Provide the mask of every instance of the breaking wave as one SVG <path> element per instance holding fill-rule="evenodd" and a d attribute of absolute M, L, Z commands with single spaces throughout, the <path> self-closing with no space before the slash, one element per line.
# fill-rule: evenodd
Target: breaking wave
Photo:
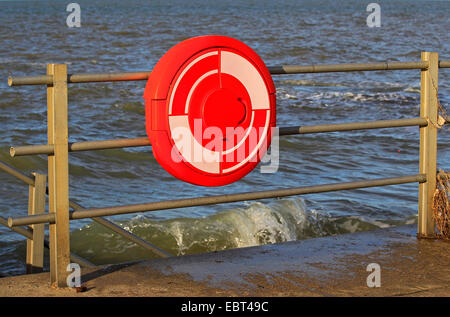
<path fill-rule="evenodd" d="M 119 225 L 151 243 L 175 255 L 191 254 L 260 245 L 278 243 L 302 239 L 348 233 L 388 227 L 399 224 L 414 223 L 415 217 L 397 223 L 365 219 L 358 216 L 336 217 L 313 210 L 307 210 L 303 198 L 293 198 L 291 199 L 281 199 L 269 204 L 258 202 L 251 203 L 244 208 L 233 208 L 208 216 L 197 218 L 190 218 L 186 217 L 163 220 L 154 220 L 142 215 L 123 221 L 116 221 Z M 112 232 L 97 223 L 93 222 L 72 233 L 71 241 L 73 252 L 97 264 L 115 263 L 152 258 L 156 257 L 152 253 Z"/>

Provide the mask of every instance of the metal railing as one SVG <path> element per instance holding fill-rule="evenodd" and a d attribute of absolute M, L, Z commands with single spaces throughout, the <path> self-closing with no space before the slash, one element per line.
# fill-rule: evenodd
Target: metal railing
<path fill-rule="evenodd" d="M 131 205 L 87 209 L 69 200 L 68 152 L 144 146 L 150 146 L 148 138 L 119 139 L 68 143 L 68 83 L 77 83 L 147 80 L 150 72 L 83 74 L 68 74 L 66 64 L 48 64 L 46 75 L 29 77 L 8 77 L 8 86 L 29 85 L 47 85 L 48 144 L 13 147 L 9 150 L 12 157 L 41 154 L 48 155 L 48 188 L 44 184 L 45 175 L 35 174 L 33 179 L 7 164 L 0 162 L 0 169 L 22 180 L 30 186 L 29 216 L 20 217 L 0 218 L 0 223 L 23 235 L 35 243 L 35 233 L 39 233 L 37 239 L 43 240 L 42 225 L 49 222 L 49 242 L 43 242 L 50 247 L 50 271 L 51 283 L 61 287 L 66 287 L 67 265 L 73 260 L 88 266 L 93 264 L 80 258 L 70 254 L 69 220 L 90 218 L 143 247 L 166 258 L 169 254 L 110 221 L 101 217 L 123 214 L 207 205 L 288 196 L 409 183 L 419 183 L 418 237 L 434 237 L 435 227 L 432 212 L 432 199 L 435 187 L 437 150 L 438 106 L 438 68 L 450 68 L 450 61 L 438 61 L 438 53 L 423 52 L 419 62 L 405 62 L 295 66 L 290 65 L 269 67 L 270 74 L 286 74 L 363 71 L 398 70 L 406 70 L 417 69 L 421 70 L 421 98 L 420 117 L 416 118 L 307 126 L 279 127 L 280 135 L 290 135 L 415 126 L 420 127 L 420 146 L 419 173 L 415 175 L 341 183 L 278 189 L 271 190 L 162 201 Z M 44 194 L 49 195 L 49 213 L 42 212 L 42 205 L 36 210 Z M 27 262 L 34 262 L 32 254 Z"/>

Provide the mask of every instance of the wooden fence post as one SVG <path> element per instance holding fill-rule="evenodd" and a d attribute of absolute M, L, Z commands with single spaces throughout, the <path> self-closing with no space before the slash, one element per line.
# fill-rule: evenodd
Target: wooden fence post
<path fill-rule="evenodd" d="M 43 268 L 44 250 L 44 224 L 32 224 L 33 234 L 32 239 L 27 239 L 26 268 L 27 274 L 42 272 Z M 46 193 L 46 175 L 33 173 L 35 180 L 35 186 L 29 185 L 29 194 L 28 215 L 35 215 L 45 213 Z"/>
<path fill-rule="evenodd" d="M 420 116 L 428 120 L 428 125 L 424 127 L 420 127 L 420 149 L 419 172 L 426 175 L 427 182 L 419 184 L 419 202 L 418 225 L 418 238 L 430 238 L 435 236 L 435 223 L 433 216 L 432 202 L 436 184 L 437 154 L 437 130 L 438 108 L 438 100 L 437 96 L 438 90 L 438 72 L 439 66 L 438 53 L 432 52 L 421 52 L 422 61 L 427 61 L 430 66 L 426 69 L 421 71 L 421 101 Z"/>
<path fill-rule="evenodd" d="M 53 75 L 53 83 L 47 87 L 48 123 L 48 144 L 54 145 L 54 154 L 48 156 L 49 209 L 49 213 L 55 213 L 55 223 L 49 225 L 50 245 L 50 268 L 51 284 L 60 287 L 67 287 L 66 280 L 68 275 L 67 268 L 70 263 L 70 243 L 69 220 L 69 185 L 68 162 L 68 99 L 67 76 L 67 65 L 63 64 L 49 64 L 47 67 L 47 75 Z"/>

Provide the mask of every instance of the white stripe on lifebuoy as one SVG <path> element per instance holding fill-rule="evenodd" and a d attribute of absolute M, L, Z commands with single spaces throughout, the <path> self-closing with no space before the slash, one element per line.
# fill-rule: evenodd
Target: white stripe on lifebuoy
<path fill-rule="evenodd" d="M 172 133 L 178 128 L 182 128 L 181 132 L 183 132 L 181 138 L 176 139 L 172 137 L 179 152 L 190 164 L 199 169 L 206 172 L 216 174 L 220 174 L 220 153 L 218 152 L 212 151 L 205 148 L 198 142 L 192 133 L 190 128 L 188 115 L 169 116 L 169 121 L 170 129 Z M 206 155 L 210 158 L 213 158 L 208 162 L 204 161 L 203 159 Z M 201 155 L 200 160 L 195 159 L 196 153 Z"/>
<path fill-rule="evenodd" d="M 174 86 L 173 91 L 170 98 L 169 105 L 169 115 L 173 114 L 172 113 L 172 109 L 173 99 L 178 86 L 181 80 L 187 71 L 195 64 L 201 60 L 205 58 L 214 55 L 216 55 L 220 52 L 216 51 L 212 51 L 214 52 L 211 52 L 204 54 L 197 58 L 188 65 L 182 72 L 178 78 Z"/>
<path fill-rule="evenodd" d="M 270 109 L 270 103 L 269 98 L 264 80 L 256 68 L 248 60 L 237 54 L 227 51 L 221 51 L 221 72 L 231 75 L 241 81 L 249 94 L 252 106 L 252 109 Z"/>
<path fill-rule="evenodd" d="M 186 100 L 185 109 L 185 115 L 186 113 L 187 115 L 190 102 L 190 100 L 195 89 L 200 82 L 207 77 L 214 74 L 218 73 L 218 69 L 215 69 L 204 74 L 198 78 L 191 88 L 189 92 Z"/>
<path fill-rule="evenodd" d="M 250 160 L 257 152 L 260 148 L 262 143 L 266 138 L 270 120 L 270 111 L 267 111 L 266 118 L 266 120 L 263 132 L 256 147 L 253 150 L 249 156 L 248 156 L 242 161 L 240 163 L 222 171 L 223 173 L 227 173 L 235 170 L 239 168 Z"/>

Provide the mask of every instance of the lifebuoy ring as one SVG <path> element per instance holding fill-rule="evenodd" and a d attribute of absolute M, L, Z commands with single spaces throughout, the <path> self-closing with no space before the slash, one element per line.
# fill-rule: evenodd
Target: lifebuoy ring
<path fill-rule="evenodd" d="M 151 73 L 146 86 L 144 96 L 146 107 L 146 129 L 156 159 L 164 169 L 177 178 L 193 184 L 207 186 L 219 186 L 228 184 L 240 179 L 254 169 L 270 145 L 272 130 L 275 126 L 276 114 L 275 88 L 270 73 L 260 57 L 249 47 L 238 40 L 223 36 L 203 36 L 186 40 L 171 48 L 158 62 Z"/>

